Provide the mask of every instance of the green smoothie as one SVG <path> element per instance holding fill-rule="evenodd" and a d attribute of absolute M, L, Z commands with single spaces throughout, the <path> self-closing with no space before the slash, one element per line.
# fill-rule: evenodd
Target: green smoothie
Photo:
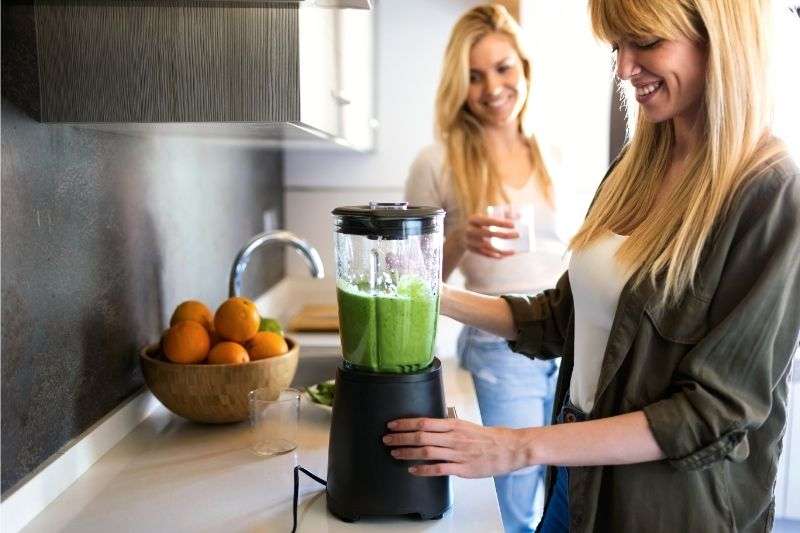
<path fill-rule="evenodd" d="M 432 362 L 439 309 L 438 295 L 433 295 L 424 282 L 414 277 L 403 277 L 393 293 L 373 293 L 355 286 L 340 283 L 337 292 L 342 347 L 345 360 L 358 367 L 377 372 L 398 373 L 413 372 L 424 368 Z"/>

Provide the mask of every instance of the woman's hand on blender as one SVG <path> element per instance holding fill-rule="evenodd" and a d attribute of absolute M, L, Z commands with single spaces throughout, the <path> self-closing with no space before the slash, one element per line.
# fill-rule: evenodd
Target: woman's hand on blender
<path fill-rule="evenodd" d="M 509 239 L 517 239 L 519 235 L 515 228 L 513 221 L 502 218 L 495 218 L 480 214 L 473 214 L 468 219 L 463 231 L 463 240 L 465 248 L 471 252 L 493 258 L 503 258 L 514 254 L 513 250 L 501 250 L 492 245 L 490 239 L 494 238 Z"/>
<path fill-rule="evenodd" d="M 525 467 L 526 452 L 522 431 L 507 428 L 487 427 L 456 419 L 411 418 L 395 420 L 388 423 L 388 427 L 392 432 L 383 437 L 383 443 L 392 448 L 391 453 L 394 458 L 404 460 L 441 461 L 433 464 L 422 464 L 409 467 L 409 472 L 418 476 L 431 476 L 454 475 L 465 478 L 480 478 L 506 473 Z"/>

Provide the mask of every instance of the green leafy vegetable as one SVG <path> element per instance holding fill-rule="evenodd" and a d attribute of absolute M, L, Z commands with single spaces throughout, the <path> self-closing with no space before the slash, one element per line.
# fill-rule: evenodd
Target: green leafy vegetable
<path fill-rule="evenodd" d="M 335 380 L 328 380 L 306 388 L 306 390 L 311 398 L 314 402 L 322 405 L 331 406 L 333 405 L 333 401 L 335 390 Z"/>

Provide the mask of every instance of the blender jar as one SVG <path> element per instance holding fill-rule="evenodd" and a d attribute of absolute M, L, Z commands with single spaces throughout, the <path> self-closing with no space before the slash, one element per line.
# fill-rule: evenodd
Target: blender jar
<path fill-rule="evenodd" d="M 367 206 L 338 207 L 333 211 L 336 226 L 335 241 L 337 295 L 342 349 L 346 365 L 370 372 L 404 373 L 422 370 L 432 362 L 438 321 L 441 281 L 444 210 L 433 207 L 409 206 L 405 203 L 372 203 Z"/>

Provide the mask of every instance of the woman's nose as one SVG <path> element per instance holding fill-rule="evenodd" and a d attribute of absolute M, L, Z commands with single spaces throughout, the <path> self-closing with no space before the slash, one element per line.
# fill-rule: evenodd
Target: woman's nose
<path fill-rule="evenodd" d="M 625 45 L 620 45 L 617 51 L 616 66 L 616 73 L 617 77 L 623 80 L 628 80 L 633 76 L 641 72 L 641 66 L 638 64 L 635 52 Z"/>
<path fill-rule="evenodd" d="M 501 91 L 503 84 L 502 80 L 497 76 L 493 75 L 489 75 L 486 80 L 485 91 L 490 95 L 496 95 Z"/>

